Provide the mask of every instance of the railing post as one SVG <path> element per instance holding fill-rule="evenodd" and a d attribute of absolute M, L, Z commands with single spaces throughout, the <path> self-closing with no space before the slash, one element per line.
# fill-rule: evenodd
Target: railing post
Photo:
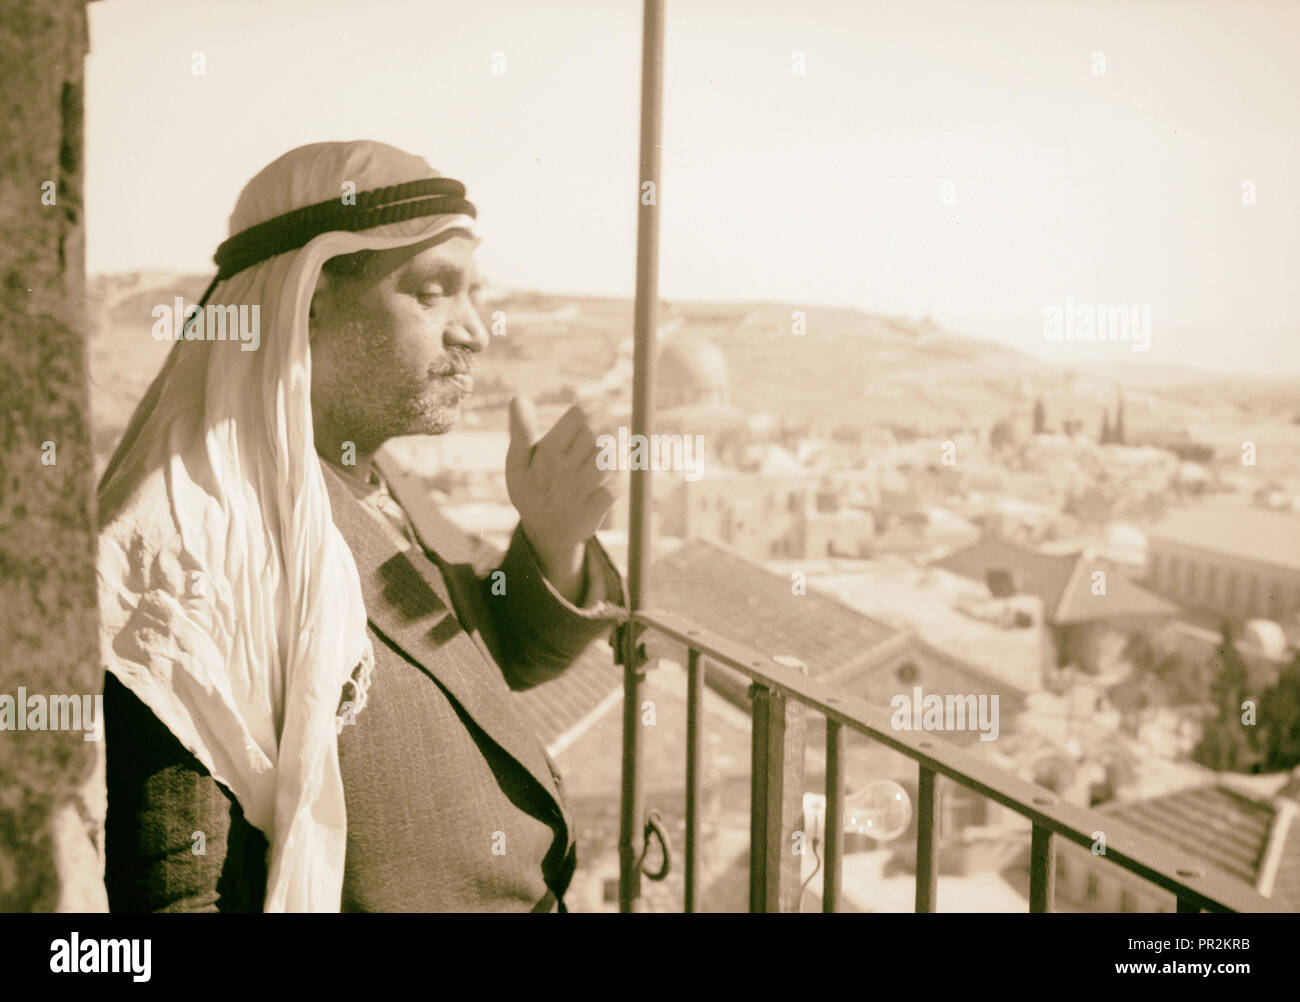
<path fill-rule="evenodd" d="M 937 906 L 937 885 L 938 867 L 936 823 L 938 794 L 935 771 L 920 764 L 918 774 L 917 833 L 915 913 L 933 913 Z"/>
<path fill-rule="evenodd" d="M 823 872 L 823 912 L 832 914 L 838 910 L 842 878 L 844 795 L 844 779 L 843 764 L 845 748 L 844 729 L 838 720 L 826 719 L 826 805 L 824 825 L 825 841 Z"/>
<path fill-rule="evenodd" d="M 701 782 L 702 764 L 700 756 L 702 729 L 703 668 L 699 652 L 691 648 L 688 662 L 686 757 L 685 850 L 685 879 L 684 912 L 690 914 L 697 910 L 699 851 L 699 826 L 701 810 Z"/>
<path fill-rule="evenodd" d="M 623 744 L 621 770 L 621 810 L 619 848 L 620 868 L 619 897 L 620 912 L 635 912 L 641 893 L 641 861 L 644 850 L 644 832 L 641 820 L 644 814 L 640 740 L 640 704 L 645 673 L 644 664 L 639 664 L 634 650 L 629 649 L 624 655 Z M 634 649 L 635 640 L 626 645 Z"/>
<path fill-rule="evenodd" d="M 1031 839 L 1030 878 L 1030 912 L 1035 913 L 1047 913 L 1054 911 L 1055 857 L 1055 847 L 1053 833 L 1048 829 L 1034 824 Z"/>
<path fill-rule="evenodd" d="M 637 202 L 637 263 L 632 388 L 632 434 L 650 436 L 652 424 L 658 291 L 658 264 L 664 22 L 664 0 L 644 0 L 643 19 L 639 170 L 635 195 Z M 623 756 L 620 831 L 620 912 L 632 911 L 640 894 L 640 861 L 644 837 L 638 732 L 640 697 L 644 671 L 630 651 L 624 669 Z M 646 560 L 650 551 L 650 515 L 652 508 L 650 470 L 641 465 L 630 473 L 628 563 L 629 607 L 634 612 L 640 608 L 644 597 Z M 653 197 L 645 198 L 647 181 L 652 185 Z"/>
<path fill-rule="evenodd" d="M 803 784 L 806 710 L 801 704 L 789 704 L 783 695 L 764 686 L 754 685 L 749 689 L 753 706 L 751 804 L 750 912 L 798 911 L 803 857 L 795 852 L 794 832 L 803 830 Z"/>

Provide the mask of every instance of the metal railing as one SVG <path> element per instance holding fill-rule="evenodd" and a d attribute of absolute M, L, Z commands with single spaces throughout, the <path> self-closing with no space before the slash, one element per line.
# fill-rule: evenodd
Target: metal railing
<path fill-rule="evenodd" d="M 758 652 L 719 635 L 681 615 L 657 610 L 636 611 L 622 650 L 626 680 L 635 675 L 632 689 L 625 688 L 625 714 L 632 708 L 632 726 L 624 730 L 623 781 L 639 784 L 641 751 L 637 715 L 646 662 L 639 642 L 650 629 L 685 647 L 688 653 L 685 801 L 684 911 L 697 911 L 699 899 L 704 658 L 745 675 L 751 682 L 750 911 L 798 910 L 801 858 L 791 853 L 792 836 L 802 828 L 801 782 L 804 748 L 802 728 L 787 730 L 788 711 L 796 704 L 823 715 L 826 721 L 824 912 L 839 910 L 843 848 L 845 736 L 848 731 L 862 734 L 918 763 L 915 911 L 936 911 L 939 856 L 935 822 L 938 803 L 937 776 L 942 776 L 1021 815 L 1030 822 L 1029 911 L 1053 912 L 1057 838 L 1091 849 L 1100 830 L 1106 833 L 1104 859 L 1175 895 L 1179 912 L 1284 911 L 1279 905 L 1236 878 L 1189 859 L 1130 830 L 1108 815 L 1063 801 L 1059 797 L 931 734 L 893 729 L 887 711 L 842 694 Z M 620 898 L 633 911 L 640 893 L 640 869 L 621 874 Z M 645 849 L 641 841 L 620 847 L 638 866 Z M 624 803 L 642 804 L 641 792 L 624 788 Z M 636 830 L 639 815 L 631 816 L 623 827 Z"/>

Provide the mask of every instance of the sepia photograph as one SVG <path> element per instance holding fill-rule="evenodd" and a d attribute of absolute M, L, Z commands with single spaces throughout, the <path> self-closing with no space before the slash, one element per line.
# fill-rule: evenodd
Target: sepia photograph
<path fill-rule="evenodd" d="M 1018 943 L 1023 976 L 1067 974 L 1089 988 L 1143 976 L 1285 984 L 1300 898 L 1300 8 L 1298 0 L 482 0 L 32 0 L 0 0 L 0 272 L 0 940 L 18 978 L 192 985 L 194 925 L 169 913 L 403 913 L 403 920 L 203 920 L 204 950 L 253 958 L 456 946 L 458 915 L 543 912 L 589 917 L 482 927 L 620 973 L 639 913 L 684 916 L 652 933 L 685 950 L 705 936 L 759 958 L 793 931 L 721 915 L 819 913 L 829 955 L 873 948 L 950 971 Z"/>

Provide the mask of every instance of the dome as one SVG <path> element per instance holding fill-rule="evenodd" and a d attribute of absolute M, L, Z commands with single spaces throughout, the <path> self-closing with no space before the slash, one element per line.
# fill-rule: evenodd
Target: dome
<path fill-rule="evenodd" d="M 727 404 L 729 390 L 728 367 L 722 351 L 713 343 L 703 339 L 674 340 L 666 344 L 659 353 L 657 368 L 657 402 L 660 407 L 673 407 L 697 404 Z"/>

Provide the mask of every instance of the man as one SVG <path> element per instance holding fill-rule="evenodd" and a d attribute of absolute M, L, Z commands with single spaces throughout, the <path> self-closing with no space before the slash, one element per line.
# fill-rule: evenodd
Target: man
<path fill-rule="evenodd" d="M 539 438 L 528 401 L 512 400 L 505 482 L 521 520 L 500 567 L 480 577 L 454 531 L 421 532 L 393 498 L 372 457 L 392 435 L 443 433 L 453 428 L 487 338 L 474 306 L 475 211 L 458 183 L 438 176 L 423 160 L 376 142 L 319 143 L 289 152 L 254 177 L 238 200 L 207 306 L 260 306 L 260 347 L 187 336 L 204 321 L 202 303 L 139 407 L 101 482 L 100 597 L 103 637 L 108 795 L 106 881 L 113 910 L 560 910 L 575 862 L 573 835 L 553 764 L 514 707 L 510 693 L 555 678 L 597 637 L 625 619 L 620 578 L 592 534 L 617 497 L 615 474 L 597 469 L 593 419 L 576 406 Z"/>

